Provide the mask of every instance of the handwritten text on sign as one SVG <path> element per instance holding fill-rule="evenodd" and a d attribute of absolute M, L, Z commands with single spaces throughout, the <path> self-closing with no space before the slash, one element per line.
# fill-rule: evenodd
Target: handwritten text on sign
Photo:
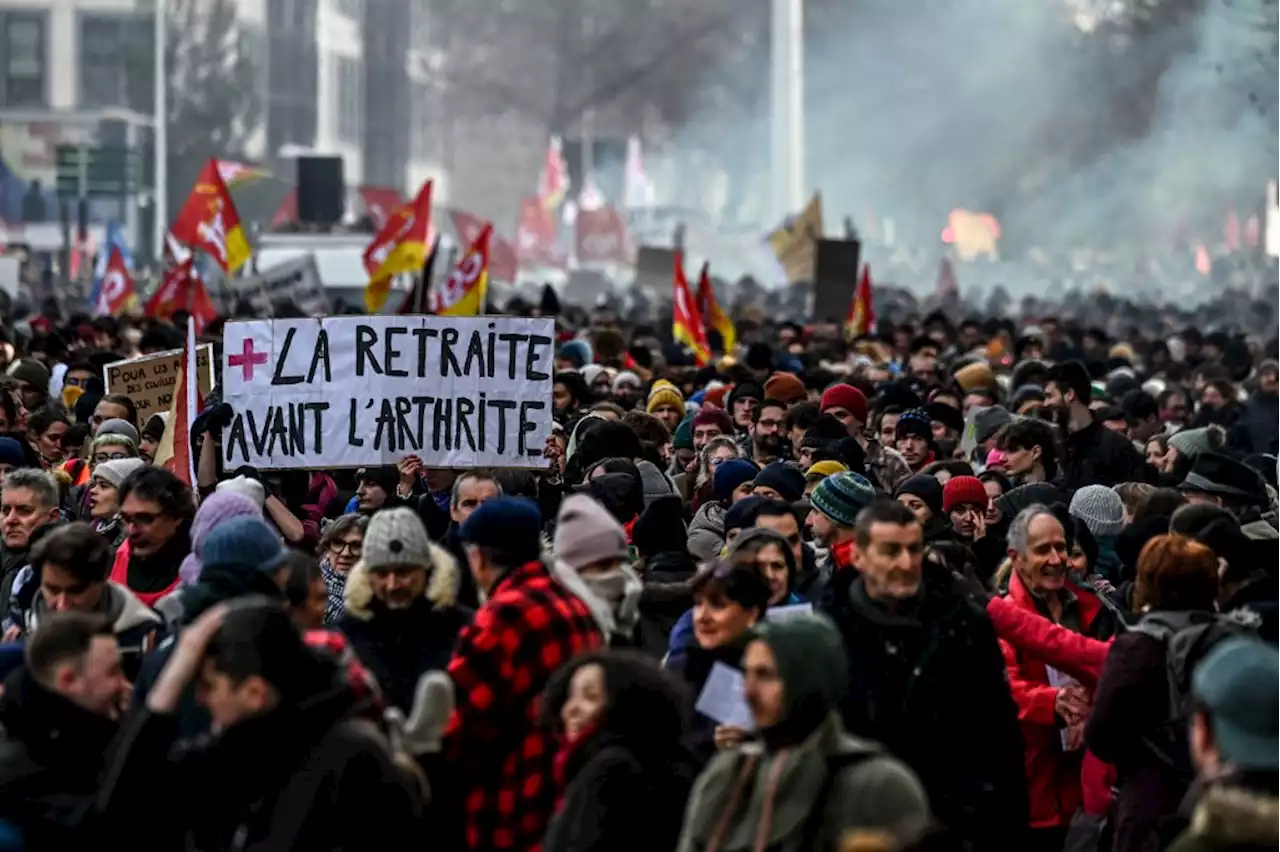
<path fill-rule="evenodd" d="M 231 427 L 223 433 L 224 462 L 230 468 L 246 464 L 261 468 L 327 468 L 393 464 L 409 453 L 420 456 L 427 467 L 545 467 L 541 453 L 550 432 L 554 339 L 553 320 L 500 317 L 377 316 L 263 320 L 227 323 L 224 335 L 224 398 L 236 412 Z"/>
<path fill-rule="evenodd" d="M 171 350 L 135 359 L 111 363 L 104 367 L 104 382 L 107 394 L 121 394 L 127 396 L 134 402 L 140 427 L 144 425 L 149 417 L 157 413 L 167 413 L 171 405 L 173 391 L 181 368 L 182 350 Z M 203 395 L 210 393 L 212 386 L 212 346 L 205 344 L 197 348 L 197 367 L 200 378 L 199 391 Z"/>

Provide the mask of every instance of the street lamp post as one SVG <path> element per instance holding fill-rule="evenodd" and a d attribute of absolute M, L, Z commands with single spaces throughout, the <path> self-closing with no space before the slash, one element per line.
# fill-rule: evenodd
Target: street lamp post
<path fill-rule="evenodd" d="M 154 29 L 154 142 L 153 197 L 154 209 L 153 251 L 158 259 L 163 256 L 168 223 L 167 198 L 167 71 L 165 58 L 167 50 L 167 27 L 166 0 L 155 0 Z"/>
<path fill-rule="evenodd" d="M 771 173 L 773 216 L 781 218 L 799 211 L 804 202 L 804 48 L 802 0 L 771 0 Z"/>

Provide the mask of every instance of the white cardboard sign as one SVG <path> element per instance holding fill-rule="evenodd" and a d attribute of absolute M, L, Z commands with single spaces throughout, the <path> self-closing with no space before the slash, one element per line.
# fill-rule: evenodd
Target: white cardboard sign
<path fill-rule="evenodd" d="M 551 428 L 554 361 L 554 322 L 553 318 L 396 316 L 361 316 L 228 322 L 224 334 L 223 396 L 236 412 L 231 426 L 223 432 L 223 459 L 228 470 L 244 464 L 266 469 L 321 468 L 391 465 L 413 453 L 429 468 L 543 468 L 549 463 L 541 455 Z"/>

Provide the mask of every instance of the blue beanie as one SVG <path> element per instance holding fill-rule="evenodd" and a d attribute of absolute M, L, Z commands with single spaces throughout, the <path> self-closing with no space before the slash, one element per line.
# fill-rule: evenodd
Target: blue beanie
<path fill-rule="evenodd" d="M 485 502 L 469 516 L 460 529 L 460 538 L 463 543 L 500 550 L 523 563 L 541 558 L 541 532 L 542 522 L 539 508 L 532 500 L 520 497 L 501 497 Z"/>
<path fill-rule="evenodd" d="M 6 464 L 16 468 L 24 467 L 26 464 L 26 457 L 21 445 L 17 440 L 9 437 L 0 437 L 0 464 Z"/>
<path fill-rule="evenodd" d="M 736 489 L 745 483 L 754 480 L 759 470 L 753 462 L 742 458 L 736 458 L 724 461 L 716 468 L 713 479 L 713 491 L 716 499 L 723 501 L 728 499 Z"/>
<path fill-rule="evenodd" d="M 260 516 L 242 516 L 231 518 L 217 525 L 208 533 L 203 546 L 203 565 L 205 571 L 220 568 L 240 568 L 270 573 L 279 568 L 287 556 L 287 551 L 277 533 L 268 526 Z"/>
<path fill-rule="evenodd" d="M 580 369 L 592 361 L 592 354 L 590 345 L 585 340 L 571 340 L 561 345 L 559 352 L 560 357 L 570 362 L 575 369 Z"/>

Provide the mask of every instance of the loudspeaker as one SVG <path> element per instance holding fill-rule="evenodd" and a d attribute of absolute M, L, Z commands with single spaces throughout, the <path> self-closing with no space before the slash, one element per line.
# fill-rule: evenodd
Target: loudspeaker
<path fill-rule="evenodd" d="M 303 223 L 325 225 L 333 225 L 341 222 L 344 212 L 346 191 L 342 158 L 329 156 L 302 156 L 297 158 L 297 202 L 298 222 Z"/>
<path fill-rule="evenodd" d="M 814 309 L 812 318 L 814 322 L 843 322 L 848 313 L 858 280 L 861 243 L 856 240 L 839 240 L 819 239 L 816 244 Z"/>

